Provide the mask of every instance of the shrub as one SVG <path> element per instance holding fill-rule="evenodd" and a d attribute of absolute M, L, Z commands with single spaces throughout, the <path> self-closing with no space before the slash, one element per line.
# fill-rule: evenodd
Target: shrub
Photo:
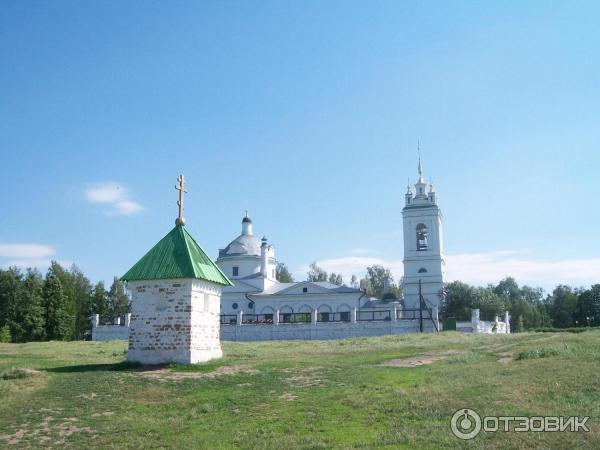
<path fill-rule="evenodd" d="M 24 379 L 33 376 L 39 375 L 40 373 L 39 371 L 30 369 L 20 368 L 14 367 L 5 371 L 0 374 L 0 379 L 5 380 Z"/>
<path fill-rule="evenodd" d="M 547 327 L 543 328 L 537 328 L 531 331 L 540 332 L 563 332 L 576 333 L 580 333 L 591 330 L 599 327 L 578 327 L 560 328 Z"/>
<path fill-rule="evenodd" d="M 529 350 L 518 353 L 517 360 L 536 359 L 542 358 L 559 355 L 559 352 L 554 349 L 542 348 L 537 349 Z"/>
<path fill-rule="evenodd" d="M 0 342 L 3 343 L 10 343 L 12 340 L 10 329 L 8 325 L 4 325 L 0 330 Z"/>

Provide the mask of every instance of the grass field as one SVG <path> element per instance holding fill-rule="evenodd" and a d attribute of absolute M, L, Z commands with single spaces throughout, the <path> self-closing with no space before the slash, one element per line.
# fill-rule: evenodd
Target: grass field
<path fill-rule="evenodd" d="M 600 448 L 600 330 L 581 333 L 527 333 L 511 335 L 481 335 L 450 333 L 349 339 L 337 341 L 285 341 L 250 343 L 223 343 L 225 358 L 202 365 L 141 368 L 124 363 L 126 342 L 60 342 L 0 345 L 0 446 L 12 448 L 84 448 L 350 448 Z M 525 433 L 508 432 L 482 433 L 471 441 L 461 441 L 450 432 L 450 418 L 458 408 L 472 408 L 483 416 L 590 416 L 588 433 Z"/>

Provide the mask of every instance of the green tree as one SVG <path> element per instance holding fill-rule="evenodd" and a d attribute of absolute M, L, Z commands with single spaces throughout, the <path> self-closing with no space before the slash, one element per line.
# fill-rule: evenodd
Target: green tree
<path fill-rule="evenodd" d="M 574 316 L 577 325 L 582 326 L 600 326 L 600 284 L 595 284 L 590 289 L 580 292 L 577 298 L 576 308 Z"/>
<path fill-rule="evenodd" d="M 0 328 L 0 343 L 8 343 L 12 342 L 11 330 L 8 324 L 5 325 L 1 327 Z"/>
<path fill-rule="evenodd" d="M 70 271 L 69 276 L 72 292 L 72 303 L 74 310 L 75 318 L 73 336 L 76 339 L 83 339 L 86 334 L 91 330 L 91 323 L 89 319 L 91 315 L 91 304 L 92 286 L 89 280 L 77 266 L 73 264 Z"/>
<path fill-rule="evenodd" d="M 290 283 L 294 282 L 293 276 L 292 275 L 289 271 L 285 263 L 279 262 L 278 261 L 276 268 L 276 277 L 277 281 L 284 283 Z"/>
<path fill-rule="evenodd" d="M 522 286 L 520 289 L 520 302 L 518 305 L 523 315 L 525 329 L 533 329 L 546 326 L 551 326 L 551 322 L 545 304 L 543 297 L 543 289 L 526 286 Z"/>
<path fill-rule="evenodd" d="M 498 285 L 493 288 L 495 293 L 503 299 L 511 316 L 511 329 L 516 329 L 518 325 L 516 321 L 522 320 L 524 329 L 531 329 L 549 325 L 550 319 L 543 298 L 543 289 L 526 286 L 520 287 L 513 277 L 507 277 L 499 282 Z"/>
<path fill-rule="evenodd" d="M 341 274 L 337 274 L 332 272 L 329 276 L 328 281 L 333 284 L 341 286 L 343 283 L 343 279 Z"/>
<path fill-rule="evenodd" d="M 507 277 L 500 281 L 494 288 L 494 292 L 498 295 L 512 302 L 518 301 L 521 297 L 521 292 L 517 282 L 511 277 Z"/>
<path fill-rule="evenodd" d="M 130 309 L 130 304 L 128 296 L 126 295 L 125 288 L 123 284 L 118 277 L 114 277 L 114 279 L 108 294 L 108 308 L 111 321 L 128 313 Z"/>
<path fill-rule="evenodd" d="M 374 265 L 366 268 L 367 273 L 366 276 L 366 283 L 364 283 L 368 295 L 379 298 L 383 298 L 386 284 L 389 286 L 389 290 L 394 293 L 397 288 L 394 284 L 394 280 L 389 268 L 386 268 L 380 265 Z"/>
<path fill-rule="evenodd" d="M 523 319 L 523 316 L 527 307 L 525 302 L 522 301 L 520 288 L 514 278 L 508 277 L 499 282 L 494 288 L 494 292 L 499 296 L 503 298 L 511 316 L 511 329 L 513 330 L 517 329 L 519 318 Z"/>
<path fill-rule="evenodd" d="M 60 279 L 51 267 L 48 272 L 43 287 L 43 295 L 45 310 L 46 335 L 49 340 L 66 340 L 71 336 L 72 328 L 72 318 L 69 314 L 68 298 L 64 293 Z"/>
<path fill-rule="evenodd" d="M 103 282 L 98 282 L 94 287 L 92 293 L 91 299 L 90 316 L 93 314 L 98 314 L 103 321 L 107 321 L 111 319 L 108 299 L 108 295 Z"/>
<path fill-rule="evenodd" d="M 525 330 L 524 325 L 523 315 L 519 315 L 516 322 L 515 328 L 512 328 L 510 329 L 514 331 L 512 332 L 518 333 L 522 332 Z"/>
<path fill-rule="evenodd" d="M 6 339 L 6 329 L 11 336 L 14 336 L 14 332 L 17 324 L 16 317 L 18 304 L 22 295 L 22 276 L 20 270 L 15 267 L 11 267 L 7 270 L 0 270 L 0 329 L 4 329 L 4 339 Z"/>
<path fill-rule="evenodd" d="M 39 341 L 44 339 L 46 334 L 43 289 L 44 281 L 39 271 L 32 269 L 27 269 L 24 279 L 21 297 L 16 309 L 16 315 L 14 331 L 14 340 L 18 342 Z"/>
<path fill-rule="evenodd" d="M 462 321 L 466 321 L 471 319 L 471 310 L 477 307 L 476 296 L 473 287 L 465 283 L 458 281 L 444 284 L 444 293 L 441 304 L 440 310 L 442 317 L 453 317 L 457 320 Z"/>
<path fill-rule="evenodd" d="M 481 319 L 491 321 L 497 316 L 501 317 L 507 309 L 506 301 L 496 293 L 493 287 L 488 286 L 484 288 L 482 287 L 473 288 L 472 292 L 474 297 L 473 300 L 473 308 L 480 308 L 480 315 Z"/>
<path fill-rule="evenodd" d="M 558 285 L 554 290 L 550 299 L 552 305 L 550 309 L 551 311 L 551 316 L 554 327 L 559 328 L 566 328 L 574 325 L 574 318 L 577 306 L 577 294 L 570 286 L 562 285 Z"/>
<path fill-rule="evenodd" d="M 72 275 L 68 270 L 64 268 L 56 261 L 51 261 L 51 268 L 53 272 L 60 281 L 63 293 L 66 298 L 65 306 L 65 310 L 68 317 L 68 320 L 66 324 L 67 329 L 68 339 L 76 339 L 76 322 L 77 310 L 78 310 L 76 302 Z"/>
<path fill-rule="evenodd" d="M 314 282 L 322 282 L 327 281 L 328 275 L 326 271 L 321 268 L 317 266 L 316 262 L 313 262 L 310 266 L 309 272 L 307 274 L 307 281 Z"/>

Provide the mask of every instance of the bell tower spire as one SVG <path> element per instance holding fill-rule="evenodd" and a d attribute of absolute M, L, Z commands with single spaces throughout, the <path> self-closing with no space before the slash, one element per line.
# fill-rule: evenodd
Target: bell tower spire
<path fill-rule="evenodd" d="M 423 173 L 421 157 L 420 150 L 420 144 L 418 141 L 418 180 L 415 186 L 415 199 L 422 199 L 427 197 L 426 188 L 427 185 L 423 177 Z"/>
<path fill-rule="evenodd" d="M 421 158 L 420 149 L 420 143 L 418 140 L 418 168 L 419 182 L 423 182 L 423 175 Z"/>

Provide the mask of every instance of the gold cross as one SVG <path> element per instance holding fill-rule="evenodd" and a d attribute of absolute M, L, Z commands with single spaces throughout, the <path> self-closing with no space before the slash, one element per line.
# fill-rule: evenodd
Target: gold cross
<path fill-rule="evenodd" d="M 179 215 L 176 221 L 176 225 L 185 225 L 185 220 L 183 216 L 184 208 L 184 198 L 183 194 L 188 192 L 184 187 L 186 181 L 182 173 L 176 180 L 180 183 L 174 187 L 179 191 L 179 199 L 177 203 L 179 210 Z"/>

